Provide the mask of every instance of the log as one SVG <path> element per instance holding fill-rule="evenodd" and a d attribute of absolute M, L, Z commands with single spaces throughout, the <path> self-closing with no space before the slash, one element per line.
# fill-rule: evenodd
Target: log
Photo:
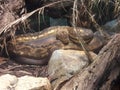
<path fill-rule="evenodd" d="M 114 85 L 111 83 L 115 83 L 116 79 L 117 81 L 119 76 L 120 77 L 119 73 L 120 75 L 120 66 L 118 66 L 116 65 L 114 69 L 111 70 L 113 71 L 111 71 L 109 76 L 107 80 L 104 84 L 100 89 L 101 90 L 119 90 L 120 88 L 120 86 L 119 88 L 116 84 Z M 119 86 L 119 83 L 118 84 Z"/>
<path fill-rule="evenodd" d="M 96 90 L 100 89 L 107 80 L 107 79 L 110 75 L 111 71 L 114 70 L 115 67 L 120 63 L 119 59 L 120 53 L 120 34 L 116 34 L 109 42 L 107 45 L 103 47 L 103 48 L 98 55 L 98 56 L 94 62 L 86 68 L 81 71 L 77 74 L 75 75 L 69 80 L 61 84 L 57 89 L 58 90 Z M 110 83 L 113 81 L 111 80 L 109 83 Z M 103 88 L 102 90 L 104 90 Z M 120 66 L 119 67 L 120 69 Z"/>

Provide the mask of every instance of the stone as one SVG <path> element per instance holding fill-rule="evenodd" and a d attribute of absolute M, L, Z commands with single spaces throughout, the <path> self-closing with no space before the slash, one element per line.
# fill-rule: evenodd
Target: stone
<path fill-rule="evenodd" d="M 16 76 L 8 74 L 7 74 L 0 76 L 0 90 L 14 90 L 14 88 L 18 80 Z"/>
<path fill-rule="evenodd" d="M 38 77 L 28 76 L 25 76 L 18 78 L 19 80 L 16 87 L 15 86 L 15 90 L 51 90 L 51 86 L 49 80 L 46 78 Z"/>
<path fill-rule="evenodd" d="M 13 75 L 7 74 L 3 74 L 5 75 L 0 76 L 0 90 L 51 90 L 51 85 L 48 79 L 47 78 L 37 77 L 29 76 L 25 76 L 19 77 L 19 78 Z"/>
<path fill-rule="evenodd" d="M 55 51 L 54 51 L 52 55 L 48 64 L 48 71 L 49 77 L 52 82 L 52 85 L 54 89 L 58 87 L 59 84 L 68 79 L 77 73 L 77 72 L 81 70 L 89 65 L 89 61 L 87 57 L 84 52 L 85 51 L 71 50 L 57 50 Z M 94 59 L 97 55 L 95 53 L 91 52 L 90 53 L 93 58 Z"/>
<path fill-rule="evenodd" d="M 120 32 L 119 28 L 120 30 L 120 19 L 118 18 L 119 19 L 115 19 L 106 23 L 107 24 L 103 25 L 103 27 L 107 32 L 111 34 Z"/>
<path fill-rule="evenodd" d="M 91 50 L 97 53 L 99 52 L 104 45 L 106 45 L 111 38 L 111 35 L 105 31 L 104 32 L 103 30 L 101 35 L 100 31 L 96 31 L 94 34 L 94 36 L 92 40 L 91 40 L 89 44 L 88 42 L 88 46 L 89 50 Z M 106 37 L 103 36 L 104 34 L 105 36 Z M 103 35 L 102 36 L 102 34 L 103 34 Z"/>

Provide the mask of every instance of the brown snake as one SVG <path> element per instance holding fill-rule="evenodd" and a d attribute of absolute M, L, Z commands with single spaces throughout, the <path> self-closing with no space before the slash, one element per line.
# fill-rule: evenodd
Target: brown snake
<path fill-rule="evenodd" d="M 42 65 L 47 64 L 53 51 L 59 49 L 69 49 L 82 50 L 82 49 L 78 41 L 78 38 L 75 31 L 74 31 L 73 27 L 65 26 L 54 26 L 56 27 L 51 27 L 44 30 L 40 32 L 26 34 L 15 36 L 15 38 L 10 41 L 9 42 L 8 47 L 8 51 L 10 55 L 10 57 L 14 60 L 18 61 L 24 64 L 37 64 Z M 82 28 L 77 28 L 77 33 L 78 31 L 80 35 L 87 45 L 87 48 L 90 50 L 95 50 L 99 48 L 103 45 L 103 42 L 96 36 L 94 34 L 92 31 L 93 30 Z"/>

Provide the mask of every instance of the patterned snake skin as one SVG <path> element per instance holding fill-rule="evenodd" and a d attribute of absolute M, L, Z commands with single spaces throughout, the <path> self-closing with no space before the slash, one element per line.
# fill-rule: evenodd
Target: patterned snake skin
<path fill-rule="evenodd" d="M 20 62 L 24 64 L 33 64 L 42 65 L 47 64 L 53 51 L 59 49 L 67 49 L 82 50 L 82 48 L 79 42 L 78 35 L 82 38 L 87 45 L 87 47 L 88 49 L 93 51 L 103 46 L 103 44 L 102 40 L 100 40 L 98 36 L 93 34 L 92 30 L 83 28 L 79 28 L 79 27 L 76 28 L 77 32 L 77 34 L 73 27 L 65 26 L 54 26 L 56 27 L 51 27 L 44 30 L 40 32 L 32 33 L 25 34 L 16 36 L 10 41 L 9 42 L 8 47 L 8 51 L 11 58 L 16 61 Z"/>

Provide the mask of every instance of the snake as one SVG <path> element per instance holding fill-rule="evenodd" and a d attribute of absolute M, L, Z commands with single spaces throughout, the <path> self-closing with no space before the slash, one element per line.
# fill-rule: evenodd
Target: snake
<path fill-rule="evenodd" d="M 19 35 L 15 35 L 13 39 L 11 39 L 8 43 L 8 47 L 7 45 L 9 55 L 11 59 L 21 63 L 23 64 L 40 65 L 46 65 L 48 62 L 52 54 L 55 50 L 62 49 L 67 50 L 65 49 L 79 50 L 83 50 L 82 45 L 81 47 L 79 37 L 81 37 L 84 42 L 85 43 L 87 47 L 86 48 L 90 51 L 94 51 L 102 47 L 105 43 L 105 39 L 100 35 L 94 34 L 92 30 L 90 29 L 83 28 L 79 27 L 73 28 L 75 27 L 65 26 L 54 26 L 47 28 L 39 32 L 23 34 Z"/>

